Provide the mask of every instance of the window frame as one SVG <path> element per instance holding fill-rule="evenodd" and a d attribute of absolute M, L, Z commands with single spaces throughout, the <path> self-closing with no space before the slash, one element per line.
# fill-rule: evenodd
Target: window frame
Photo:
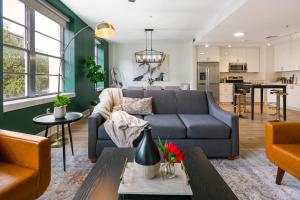
<path fill-rule="evenodd" d="M 25 96 L 6 98 L 2 100 L 5 102 L 13 101 L 15 100 L 31 98 L 52 95 L 58 92 L 54 92 L 42 94 L 38 94 L 35 87 L 36 77 L 39 76 L 52 77 L 50 76 L 60 77 L 61 81 L 61 89 L 60 93 L 64 91 L 63 87 L 64 67 L 64 58 L 39 52 L 35 52 L 35 32 L 53 40 L 60 42 L 60 50 L 59 54 L 61 55 L 61 51 L 63 50 L 64 42 L 64 27 L 60 24 L 60 40 L 43 33 L 35 30 L 35 11 L 24 3 L 25 15 L 25 20 L 24 25 L 18 22 L 4 16 L 2 16 L 3 19 L 17 25 L 22 26 L 25 30 L 24 40 L 25 44 L 24 48 L 11 45 L 3 43 L 3 48 L 9 48 L 26 52 L 27 56 L 27 62 L 25 67 L 27 67 L 24 73 L 14 72 L 4 72 L 3 70 L 3 74 L 25 75 Z M 36 73 L 36 55 L 40 55 L 58 59 L 60 60 L 61 70 L 60 75 L 56 74 L 48 74 Z"/>
<path fill-rule="evenodd" d="M 99 60 L 99 56 L 98 52 L 101 50 L 102 50 L 100 46 L 103 45 L 103 42 L 100 40 L 96 38 L 95 37 L 94 57 L 95 61 L 97 65 L 102 65 L 100 66 L 104 69 L 102 70 L 105 70 L 105 62 L 99 64 L 98 62 Z M 96 85 L 96 90 L 99 91 L 103 90 L 105 87 L 105 81 L 101 82 L 98 82 Z M 103 86 L 99 86 L 101 85 L 98 83 L 103 83 Z M 104 51 L 103 53 L 105 53 Z"/>

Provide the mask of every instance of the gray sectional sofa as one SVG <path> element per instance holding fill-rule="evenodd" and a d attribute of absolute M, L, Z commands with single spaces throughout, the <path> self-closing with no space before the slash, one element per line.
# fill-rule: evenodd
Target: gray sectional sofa
<path fill-rule="evenodd" d="M 154 115 L 141 116 L 137 116 L 149 122 L 152 128 L 152 135 L 155 140 L 159 137 L 162 139 L 166 139 L 183 148 L 195 146 L 200 146 L 208 157 L 225 157 L 231 159 L 239 155 L 239 120 L 237 116 L 223 110 L 216 104 L 210 92 L 194 91 L 172 91 L 162 90 L 158 91 L 154 90 L 123 90 L 123 95 L 126 97 L 140 98 L 147 97 L 152 97 L 152 104 Z M 108 147 L 115 146 L 107 134 L 103 126 L 104 118 L 98 114 L 92 114 L 88 120 L 88 151 L 90 160 L 95 161 L 100 155 L 104 147 Z"/>

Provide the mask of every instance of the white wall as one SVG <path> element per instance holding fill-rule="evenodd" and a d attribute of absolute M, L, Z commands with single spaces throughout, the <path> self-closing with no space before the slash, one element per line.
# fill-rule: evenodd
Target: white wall
<path fill-rule="evenodd" d="M 162 82 L 155 82 L 154 86 L 155 85 L 180 85 L 180 83 L 192 83 L 193 54 L 193 49 L 192 42 L 174 41 L 157 41 L 153 43 L 153 49 L 157 50 L 162 51 L 169 55 L 169 70 L 168 81 Z M 125 87 L 132 86 L 145 86 L 148 84 L 145 81 L 141 82 L 133 81 L 134 75 L 133 71 L 136 64 L 134 60 L 134 53 L 145 49 L 145 43 L 109 43 L 109 68 L 114 67 L 118 68 L 120 72 L 123 79 L 122 81 Z"/>

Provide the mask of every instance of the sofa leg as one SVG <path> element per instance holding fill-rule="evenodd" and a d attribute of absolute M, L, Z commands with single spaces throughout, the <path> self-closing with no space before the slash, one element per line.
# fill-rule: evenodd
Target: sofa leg
<path fill-rule="evenodd" d="M 285 173 L 286 172 L 282 169 L 278 167 L 276 179 L 276 184 L 281 185 L 282 180 Z"/>
<path fill-rule="evenodd" d="M 96 159 L 90 159 L 91 164 L 92 163 L 96 163 Z"/>
<path fill-rule="evenodd" d="M 235 157 L 231 155 L 226 158 L 229 160 L 234 160 L 235 158 Z"/>

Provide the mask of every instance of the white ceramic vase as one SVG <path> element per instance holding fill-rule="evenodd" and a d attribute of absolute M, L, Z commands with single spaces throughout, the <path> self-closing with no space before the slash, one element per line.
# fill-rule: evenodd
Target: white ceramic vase
<path fill-rule="evenodd" d="M 65 118 L 66 114 L 66 104 L 65 106 L 59 107 L 54 107 L 54 113 L 53 113 L 55 118 L 57 119 L 61 118 Z"/>
<path fill-rule="evenodd" d="M 142 165 L 135 162 L 134 163 L 135 170 L 138 176 L 141 177 L 145 178 L 146 179 L 151 179 L 158 175 L 160 170 L 160 163 L 157 163 L 153 165 Z"/>

